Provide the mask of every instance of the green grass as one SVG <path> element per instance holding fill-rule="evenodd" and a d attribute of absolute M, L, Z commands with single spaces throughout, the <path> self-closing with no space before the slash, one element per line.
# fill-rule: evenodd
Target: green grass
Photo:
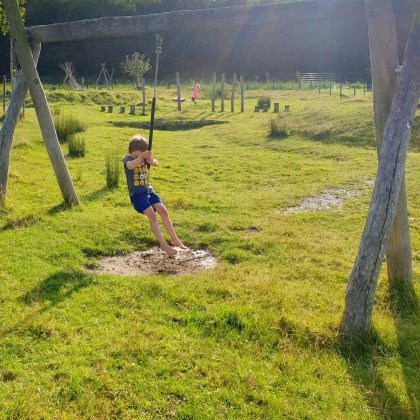
<path fill-rule="evenodd" d="M 183 104 L 182 114 L 177 114 L 174 89 L 159 90 L 157 117 L 162 120 L 217 120 L 229 123 L 184 131 L 155 131 L 154 154 L 161 164 L 151 172 L 153 186 L 165 202 L 181 239 L 194 248 L 209 248 L 219 260 L 219 266 L 211 272 L 177 277 L 156 276 L 122 277 L 85 274 L 82 267 L 94 265 L 100 255 L 118 255 L 149 248 L 154 242 L 146 221 L 131 208 L 124 183 L 110 191 L 106 186 L 105 157 L 111 154 L 125 156 L 128 140 L 135 131 L 147 135 L 147 131 L 109 123 L 147 122 L 147 117 L 100 113 L 95 99 L 99 91 L 84 91 L 85 100 L 67 100 L 75 92 L 57 91 L 53 107 L 60 107 L 63 113 L 79 116 L 90 126 L 85 136 L 90 152 L 82 159 L 69 159 L 67 163 L 82 204 L 78 207 L 64 207 L 32 109 L 26 109 L 26 118 L 18 124 L 12 152 L 7 206 L 0 211 L 0 414 L 5 418 L 247 418 L 410 419 L 419 418 L 419 317 L 417 308 L 420 272 L 419 117 L 415 122 L 406 170 L 415 289 L 388 288 L 385 266 L 381 272 L 373 311 L 373 333 L 360 348 L 346 349 L 337 337 L 346 282 L 354 260 L 368 208 L 376 164 L 370 95 L 344 99 L 314 92 L 271 92 L 271 100 L 290 105 L 291 113 L 282 115 L 291 133 L 284 141 L 271 141 L 266 130 L 272 113 L 252 113 L 257 99 L 268 92 L 247 91 L 246 113 L 211 113 L 209 100 Z M 360 190 L 359 194 L 345 200 L 343 210 L 284 214 L 285 209 L 333 187 Z M 112 90 L 116 105 L 136 102 L 137 92 Z"/>

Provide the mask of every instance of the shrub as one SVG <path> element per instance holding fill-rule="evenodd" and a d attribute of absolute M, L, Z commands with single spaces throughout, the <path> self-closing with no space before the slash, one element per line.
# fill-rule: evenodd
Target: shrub
<path fill-rule="evenodd" d="M 270 137 L 281 138 L 287 138 L 289 134 L 286 123 L 279 118 L 275 118 L 277 119 L 271 119 L 269 124 L 269 128 L 270 130 L 269 135 Z"/>
<path fill-rule="evenodd" d="M 270 109 L 271 105 L 271 98 L 269 97 L 260 97 L 258 100 L 258 106 L 261 108 L 263 108 L 264 105 L 267 104 L 269 109 Z"/>
<path fill-rule="evenodd" d="M 120 166 L 120 157 L 116 154 L 112 154 L 107 156 L 105 161 L 106 167 L 106 186 L 110 189 L 118 188 L 119 184 Z"/>
<path fill-rule="evenodd" d="M 68 140 L 69 156 L 76 157 L 81 157 L 85 156 L 85 138 L 83 137 L 74 136 L 70 136 Z"/>
<path fill-rule="evenodd" d="M 70 137 L 71 137 L 78 133 L 87 131 L 87 125 L 74 116 L 68 116 L 61 114 L 61 112 L 55 110 L 54 123 L 58 138 L 60 143 L 64 143 L 68 141 Z"/>

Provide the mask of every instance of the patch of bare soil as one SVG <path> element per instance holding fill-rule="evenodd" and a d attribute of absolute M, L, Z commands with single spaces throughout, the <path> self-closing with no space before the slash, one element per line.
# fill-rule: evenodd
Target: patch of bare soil
<path fill-rule="evenodd" d="M 344 199 L 358 195 L 361 191 L 354 190 L 338 189 L 333 190 L 328 190 L 318 196 L 314 197 L 308 197 L 303 200 L 298 206 L 291 207 L 282 212 L 278 211 L 278 213 L 289 214 L 293 214 L 302 212 L 307 211 L 319 211 L 337 209 L 341 209 L 343 204 Z"/>
<path fill-rule="evenodd" d="M 97 268 L 86 270 L 90 273 L 101 274 L 108 274 L 129 276 L 140 275 L 161 274 L 174 275 L 189 274 L 197 272 L 210 270 L 217 265 L 217 260 L 208 251 L 202 250 L 180 250 L 176 256 L 172 257 L 169 256 L 158 248 L 153 248 L 147 251 L 137 252 L 124 256 L 106 257 L 99 259 Z"/>

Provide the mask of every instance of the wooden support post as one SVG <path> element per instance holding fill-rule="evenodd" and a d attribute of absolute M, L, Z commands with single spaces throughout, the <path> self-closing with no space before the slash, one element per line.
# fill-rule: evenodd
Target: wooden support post
<path fill-rule="evenodd" d="M 135 115 L 135 111 L 136 107 L 135 105 L 130 105 L 130 110 L 129 114 L 131 115 Z"/>
<path fill-rule="evenodd" d="M 12 146 L 14 133 L 21 109 L 24 103 L 27 91 L 27 87 L 22 72 L 19 72 L 14 88 L 12 92 L 11 99 L 0 130 L 0 205 L 4 205 L 6 198 L 9 169 L 10 151 Z M 36 44 L 32 49 L 32 54 L 36 64 L 38 61 L 40 50 L 40 44 Z"/>
<path fill-rule="evenodd" d="M 244 79 L 242 74 L 240 77 L 241 95 L 241 111 L 243 114 L 244 110 Z"/>
<path fill-rule="evenodd" d="M 79 200 L 75 190 L 62 153 L 43 87 L 36 68 L 23 23 L 20 13 L 18 4 L 16 0 L 3 0 L 3 4 L 6 12 L 11 34 L 16 41 L 16 48 L 22 70 L 30 92 L 37 116 L 42 135 L 63 197 L 66 202 L 78 204 Z"/>
<path fill-rule="evenodd" d="M 225 108 L 224 103 L 224 91 L 225 77 L 225 73 L 222 73 L 221 78 L 221 112 L 224 112 Z"/>
<path fill-rule="evenodd" d="M 397 88 L 398 76 L 395 71 L 398 66 L 398 41 L 396 21 L 391 0 L 378 1 L 368 0 L 366 4 L 369 38 L 373 91 L 374 118 L 376 137 L 376 145 L 378 156 L 381 150 L 385 126 Z M 400 192 L 400 199 L 394 219 L 386 254 L 388 277 L 390 281 L 397 281 L 412 282 L 412 257 L 407 205 L 405 179 L 404 175 Z"/>
<path fill-rule="evenodd" d="M 180 80 L 180 76 L 179 72 L 176 72 L 176 78 L 177 96 L 177 107 L 178 111 L 180 111 L 182 110 L 181 99 L 181 93 Z"/>
<path fill-rule="evenodd" d="M 215 112 L 215 98 L 216 80 L 216 76 L 217 78 L 216 72 L 213 73 L 212 84 L 212 94 L 211 98 L 212 106 L 212 112 Z"/>
<path fill-rule="evenodd" d="M 6 75 L 3 75 L 3 114 L 5 114 L 6 110 Z"/>
<path fill-rule="evenodd" d="M 146 79 L 142 78 L 142 110 L 141 114 L 143 117 L 146 113 L 146 99 L 145 84 L 145 80 Z"/>
<path fill-rule="evenodd" d="M 401 202 L 401 188 L 404 177 L 404 169 L 411 130 L 415 115 L 417 102 L 420 94 L 420 14 L 413 28 L 407 46 L 400 80 L 386 124 L 379 159 L 378 169 L 367 218 L 354 265 L 347 285 L 344 311 L 341 324 L 341 332 L 346 336 L 357 337 L 369 332 L 371 328 L 371 318 L 378 275 L 380 270 L 391 235 L 392 226 L 395 220 L 397 209 Z M 390 30 L 383 19 L 378 19 L 378 29 Z M 398 278 L 394 280 L 404 281 L 410 283 L 411 279 Z M 375 54 L 383 54 L 387 49 L 381 51 L 374 50 Z M 379 5 L 384 5 L 384 3 L 372 2 L 372 6 Z M 387 45 L 383 38 L 380 45 Z M 394 65 L 392 72 L 396 69 Z"/>
<path fill-rule="evenodd" d="M 231 112 L 234 112 L 234 106 L 235 94 L 235 90 L 237 82 L 237 76 L 235 72 L 234 74 L 232 87 L 231 96 Z"/>

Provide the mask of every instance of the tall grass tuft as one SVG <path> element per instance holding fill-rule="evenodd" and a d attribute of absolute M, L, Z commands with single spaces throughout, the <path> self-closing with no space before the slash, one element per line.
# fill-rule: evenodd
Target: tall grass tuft
<path fill-rule="evenodd" d="M 54 110 L 54 123 L 58 138 L 60 143 L 64 143 L 68 141 L 70 137 L 71 137 L 78 133 L 85 132 L 87 129 L 87 124 L 83 122 L 74 116 L 69 116 L 63 115 L 60 111 Z"/>
<path fill-rule="evenodd" d="M 74 157 L 84 157 L 85 155 L 85 138 L 74 135 L 69 137 L 68 140 L 69 156 Z"/>
<path fill-rule="evenodd" d="M 264 106 L 264 105 L 268 105 L 269 110 L 271 106 L 271 98 L 267 96 L 263 96 L 265 97 L 260 97 L 258 100 L 258 106 L 261 108 L 265 107 Z"/>
<path fill-rule="evenodd" d="M 280 118 L 274 118 L 276 119 L 271 119 L 269 123 L 269 136 L 273 138 L 287 138 L 289 134 L 289 131 L 285 122 Z"/>
<path fill-rule="evenodd" d="M 119 184 L 120 170 L 120 160 L 119 156 L 115 153 L 116 154 L 111 154 L 107 156 L 105 161 L 106 167 L 106 184 L 109 189 L 113 189 L 118 188 Z"/>

